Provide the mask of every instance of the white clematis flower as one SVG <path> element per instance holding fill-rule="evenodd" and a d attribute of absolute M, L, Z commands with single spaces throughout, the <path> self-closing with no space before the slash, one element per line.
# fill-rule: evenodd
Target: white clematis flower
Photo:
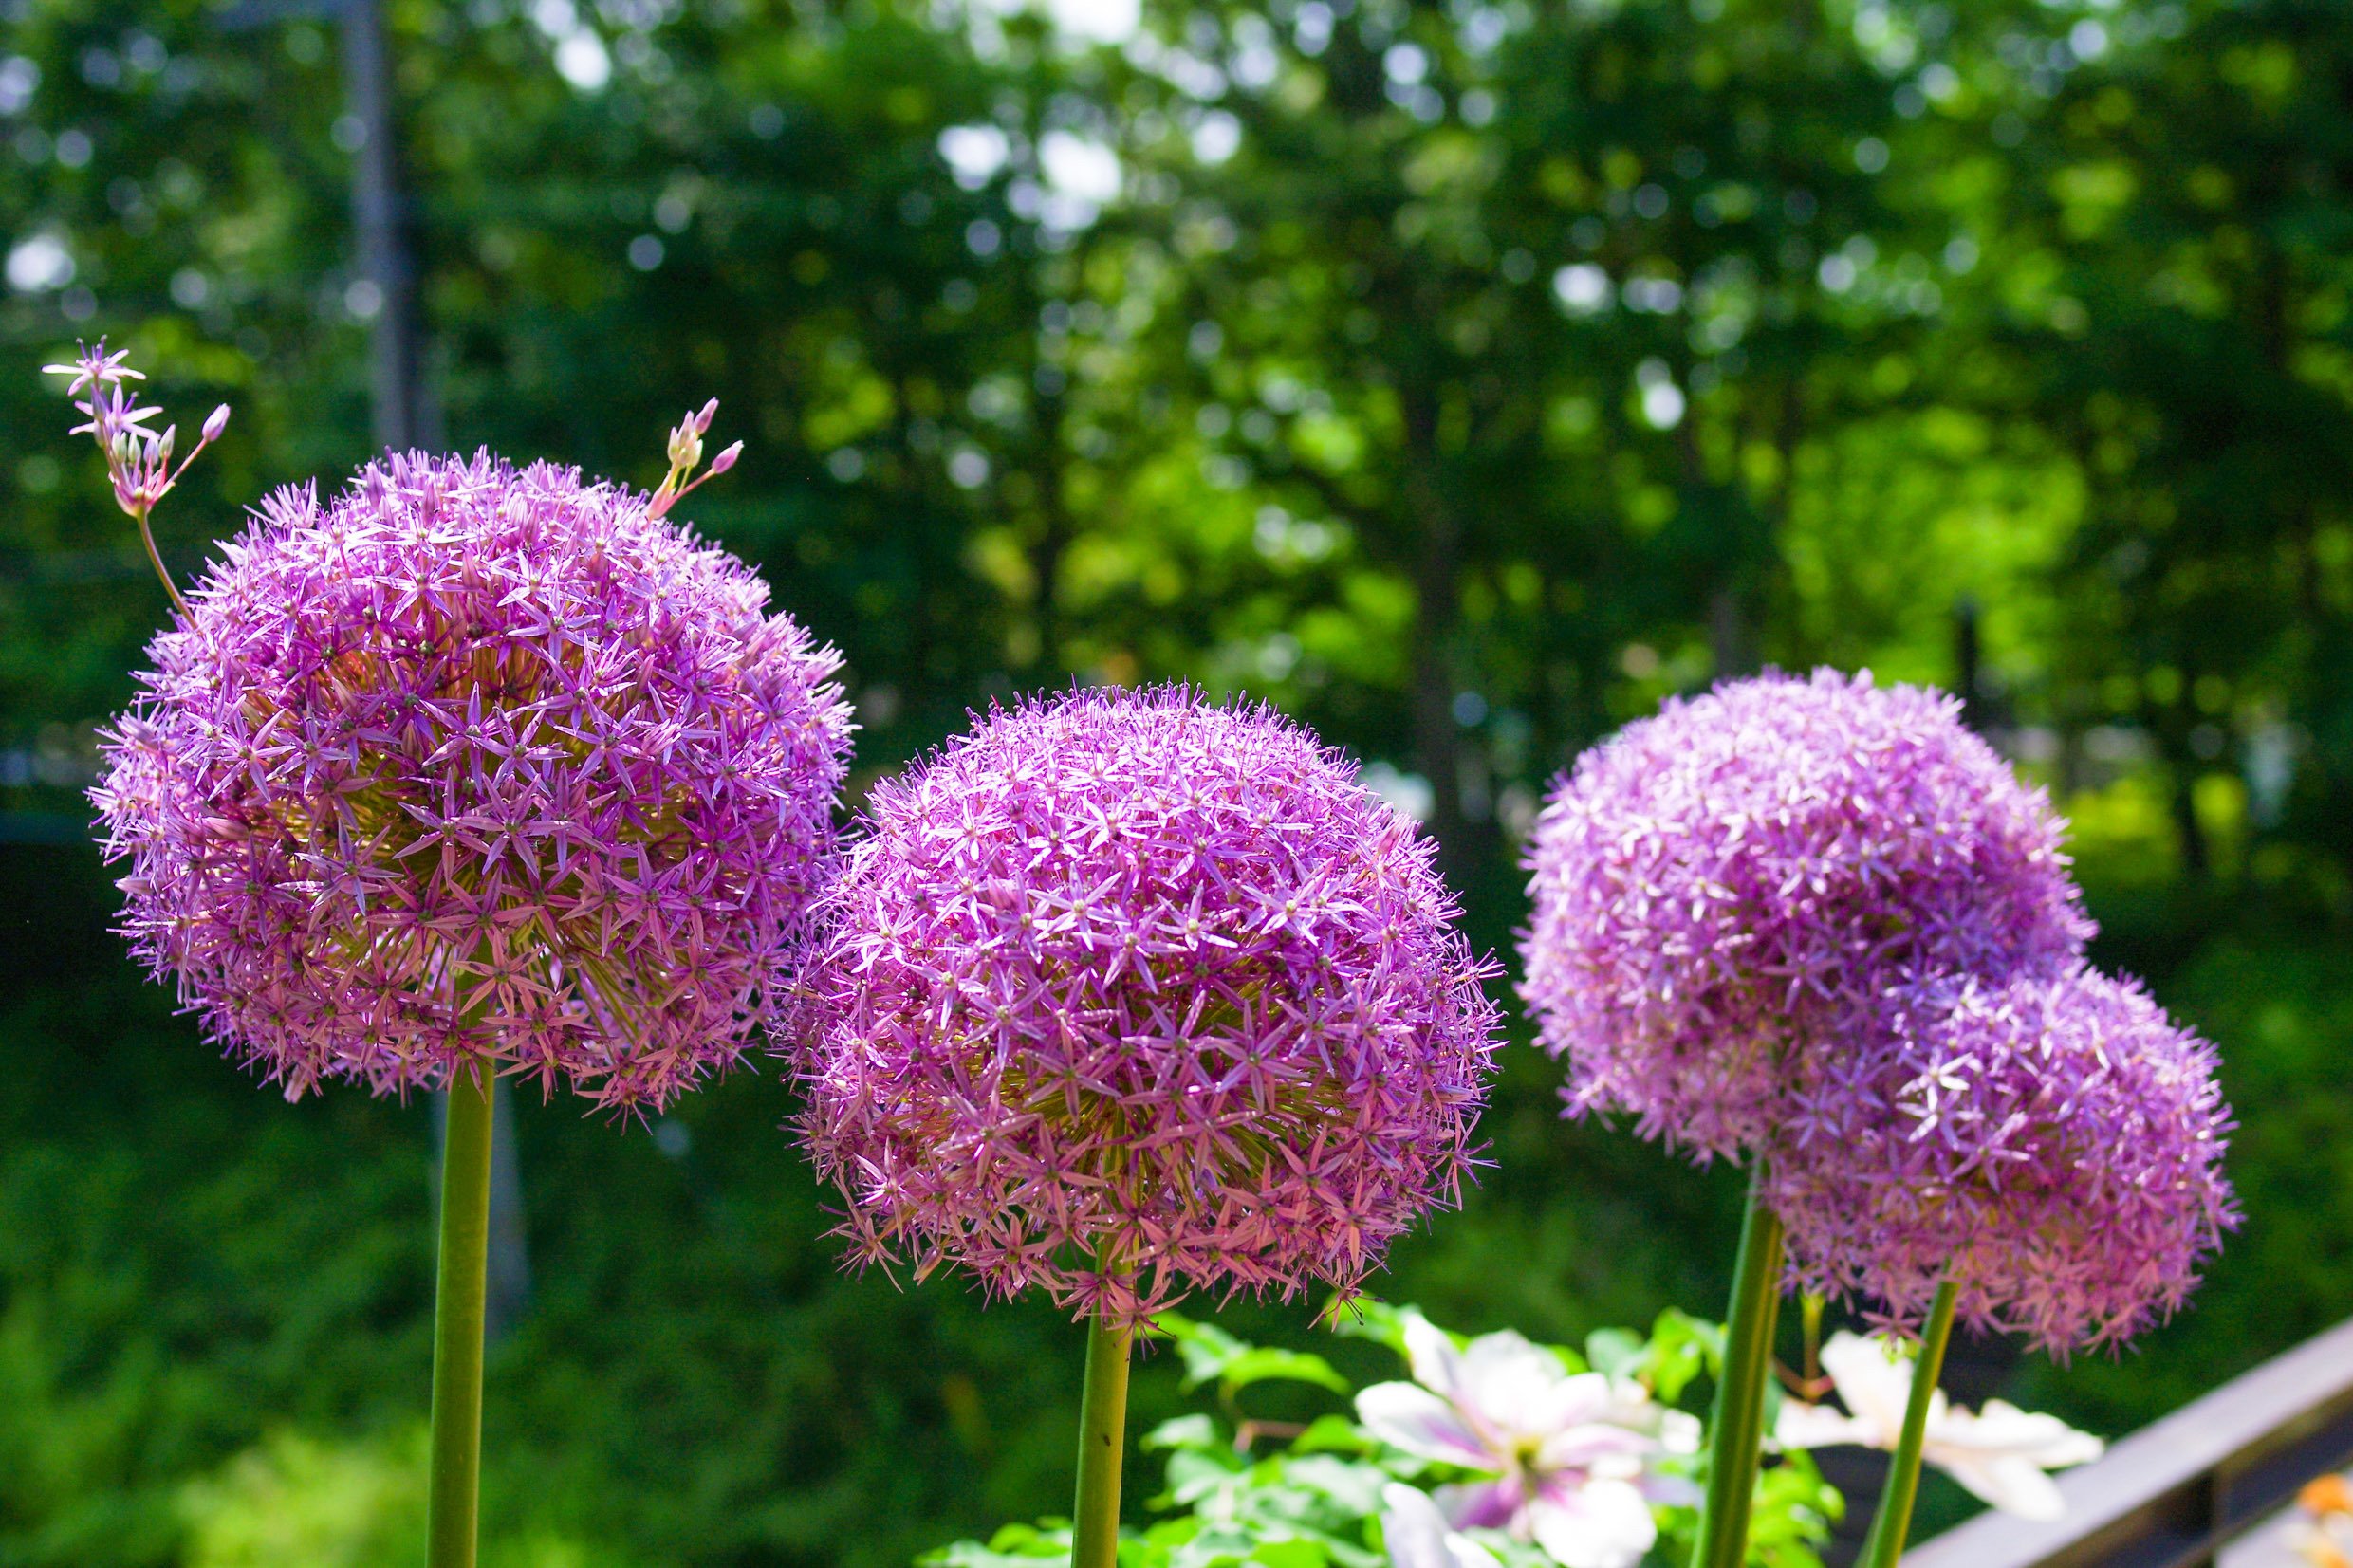
<path fill-rule="evenodd" d="M 2029 1412 L 2001 1400 L 1989 1400 L 1977 1413 L 1953 1407 L 1940 1390 L 1932 1394 L 1921 1456 L 1994 1508 L 2032 1520 L 2056 1520 L 2065 1512 L 2061 1494 L 2047 1471 L 2089 1462 L 2103 1452 L 2103 1441 L 2047 1414 Z M 1914 1377 L 1915 1361 L 1896 1354 L 1891 1340 L 1841 1331 L 1822 1348 L 1821 1362 L 1848 1411 L 1789 1400 L 1783 1405 L 1774 1436 L 1783 1448 L 1807 1448 L 1848 1444 L 1892 1451 L 1898 1445 Z"/>
<path fill-rule="evenodd" d="M 1502 1568 L 1498 1559 L 1488 1548 L 1451 1528 L 1431 1496 L 1404 1484 L 1393 1482 L 1383 1488 L 1382 1533 L 1392 1568 Z"/>
<path fill-rule="evenodd" d="M 1695 1503 L 1697 1494 L 1686 1482 L 1654 1472 L 1658 1458 L 1696 1451 L 1699 1429 L 1694 1417 L 1658 1407 L 1640 1386 L 1595 1373 L 1570 1374 L 1558 1357 L 1510 1331 L 1480 1337 L 1459 1351 L 1443 1332 L 1417 1317 L 1406 1319 L 1406 1346 L 1415 1381 L 1376 1384 L 1357 1395 L 1359 1418 L 1374 1436 L 1407 1453 L 1484 1473 L 1486 1479 L 1438 1489 L 1434 1506 L 1451 1529 L 1493 1528 L 1537 1545 L 1566 1568 L 1633 1568 L 1656 1540 L 1653 1502 Z"/>

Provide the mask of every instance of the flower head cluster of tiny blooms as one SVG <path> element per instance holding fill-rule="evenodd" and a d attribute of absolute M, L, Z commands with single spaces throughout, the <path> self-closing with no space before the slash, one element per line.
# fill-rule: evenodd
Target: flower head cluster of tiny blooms
<path fill-rule="evenodd" d="M 1800 1289 L 1825 1295 L 1866 1294 L 1883 1321 L 1919 1322 L 1942 1280 L 1956 1282 L 1958 1317 L 1980 1328 L 2022 1333 L 2053 1353 L 2124 1341 L 2178 1307 L 2236 1213 L 2220 1164 L 2232 1119 L 2216 1084 L 2214 1048 L 2173 1024 L 2140 986 L 2076 966 L 2054 977 L 1937 976 L 1894 992 L 1860 1048 L 1831 1057 L 1822 1082 L 1803 1096 L 1766 1169 L 1764 1197 L 1787 1224 L 1792 1274 Z"/>
<path fill-rule="evenodd" d="M 1851 1035 L 1855 1015 L 1905 975 L 1925 970 L 2000 973 L 2062 966 L 2091 933 L 2062 851 L 2062 822 L 1959 718 L 1955 702 L 1932 692 L 1824 671 L 1806 680 L 1769 673 L 1667 706 L 1585 754 L 1546 804 L 1531 845 L 1533 921 L 1524 935 L 1525 986 L 1546 1048 L 1568 1060 L 1570 1111 L 1632 1113 L 1642 1134 L 1711 1157 L 1758 1149 L 1787 1118 L 1789 1098 Z"/>
<path fill-rule="evenodd" d="M 1463 943 L 1427 838 L 1358 783 L 1352 766 L 1269 709 L 1211 705 L 1185 689 L 1078 692 L 995 712 L 908 775 L 879 785 L 828 906 L 832 934 L 810 972 L 808 1025 L 798 1062 L 809 1101 L 801 1128 L 821 1172 L 842 1190 L 855 1256 L 967 1268 L 996 1296 L 1033 1286 L 1103 1325 L 1131 1326 L 1191 1288 L 1294 1294 L 1317 1282 L 1348 1290 L 1423 1210 L 1456 1198 L 1491 1070 L 1496 1018 L 1481 986 L 1491 971 Z"/>
<path fill-rule="evenodd" d="M 155 643 L 143 692 L 106 737 L 100 805 L 110 856 L 128 862 L 126 933 L 216 1038 L 295 1098 L 328 1079 L 357 1079 L 380 1093 L 440 1085 L 461 1061 L 558 1079 L 611 1108 L 658 1106 L 736 1056 L 810 937 L 809 907 L 834 854 L 831 816 L 850 730 L 829 652 L 767 603 L 767 588 L 748 567 L 657 517 L 648 498 L 547 465 L 394 455 L 367 467 L 325 504 L 306 486 L 274 493 Z"/>
<path fill-rule="evenodd" d="M 324 505 L 310 485 L 272 494 L 190 597 L 170 581 L 147 524 L 183 469 L 120 383 L 139 376 L 102 343 L 65 367 L 124 510 L 134 517 L 176 610 L 129 710 L 102 739 L 105 771 L 92 792 L 127 899 L 123 931 L 158 977 L 170 975 L 208 1033 L 296 1098 L 332 1079 L 359 1079 L 380 1094 L 448 1087 L 426 1533 L 435 1568 L 475 1561 L 484 1296 L 496 1074 L 527 1074 L 627 1114 L 659 1107 L 734 1057 L 777 1005 L 814 935 L 812 903 L 836 861 L 832 811 L 848 751 L 849 713 L 831 679 L 839 661 L 787 617 L 767 612 L 768 588 L 749 568 L 663 519 L 694 486 L 714 402 L 672 432 L 668 476 L 646 496 L 550 466 L 388 453 Z M 226 407 L 207 421 L 199 450 L 226 426 Z"/>
<path fill-rule="evenodd" d="M 1967 1321 L 2022 1329 L 2054 1351 L 2125 1338 L 2181 1301 L 2232 1214 L 2218 1162 L 2229 1127 L 2208 1047 L 2172 1025 L 2143 993 L 2083 968 L 2090 928 L 2060 846 L 2064 824 L 1936 692 L 1823 671 L 1805 680 L 1773 673 L 1676 703 L 1587 755 L 1547 805 L 1531 854 L 1535 916 L 1524 939 L 1529 998 L 1546 1045 L 1570 1061 L 1569 1113 L 1632 1112 L 1644 1133 L 1698 1153 L 1762 1159 L 1761 1199 L 1786 1227 L 1791 1279 L 1805 1289 L 1862 1298 L 1884 1323 L 1919 1323 L 1941 1282 L 1953 1280 Z"/>

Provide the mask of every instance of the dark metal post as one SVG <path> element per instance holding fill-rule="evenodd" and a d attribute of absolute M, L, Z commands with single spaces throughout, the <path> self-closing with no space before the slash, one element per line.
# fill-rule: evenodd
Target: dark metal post
<path fill-rule="evenodd" d="M 484 1319 L 485 1338 L 494 1341 L 520 1318 L 528 1305 L 530 1285 L 527 1236 L 510 1088 L 503 1079 L 491 1083 L 491 1140 Z M 442 1089 L 434 1095 L 435 1180 L 434 1202 L 438 1208 L 438 1183 L 447 1135 L 448 1092 Z"/>

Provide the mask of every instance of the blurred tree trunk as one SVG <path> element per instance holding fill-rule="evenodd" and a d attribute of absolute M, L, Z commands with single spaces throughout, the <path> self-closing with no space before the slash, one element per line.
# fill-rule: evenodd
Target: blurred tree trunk
<path fill-rule="evenodd" d="M 1710 647 L 1717 680 L 1751 673 L 1756 666 L 1748 613 L 1736 589 L 1729 585 L 1719 586 L 1711 596 L 1709 609 Z"/>
<path fill-rule="evenodd" d="M 1753 673 L 1759 661 L 1753 585 L 1761 575 L 1757 562 L 1771 527 L 1738 485 L 1711 478 L 1697 436 L 1698 409 L 1694 405 L 1676 427 L 1674 443 L 1679 470 L 1681 509 L 1698 520 L 1702 546 L 1714 559 L 1714 582 L 1707 599 L 1707 629 L 1715 679 L 1721 680 Z M 1679 375 L 1681 384 L 1691 384 L 1688 360 Z"/>
<path fill-rule="evenodd" d="M 1474 858 L 1471 823 L 1464 809 L 1462 729 L 1454 712 L 1459 679 L 1454 642 L 1458 624 L 1462 538 L 1459 515 L 1442 479 L 1436 389 L 1418 378 L 1400 387 L 1406 438 L 1407 505 L 1419 544 L 1416 564 L 1416 619 L 1410 701 L 1413 747 L 1417 766 L 1428 780 L 1433 798 L 1427 826 L 1438 844 L 1440 864 L 1454 876 Z"/>
<path fill-rule="evenodd" d="M 1034 588 L 1033 617 L 1037 640 L 1036 668 L 1049 680 L 1060 684 L 1069 673 L 1065 651 L 1065 618 L 1062 602 L 1066 557 L 1079 529 L 1065 492 L 1064 453 L 1066 398 L 1061 392 L 1038 393 L 1034 408 L 1034 447 L 1036 457 L 1031 472 L 1036 489 L 1039 522 L 1037 537 L 1028 553 Z"/>
<path fill-rule="evenodd" d="M 2169 810 L 2178 838 L 2183 876 L 2196 888 L 2208 883 L 2212 869 L 2212 850 L 2196 806 L 2196 785 L 2201 766 L 2190 739 L 2198 718 L 2186 701 L 2160 703 L 2144 700 L 2140 713 L 2141 727 L 2154 741 L 2169 785 Z M 2185 692 L 2195 685 L 2196 670 L 2183 670 L 2182 682 Z"/>

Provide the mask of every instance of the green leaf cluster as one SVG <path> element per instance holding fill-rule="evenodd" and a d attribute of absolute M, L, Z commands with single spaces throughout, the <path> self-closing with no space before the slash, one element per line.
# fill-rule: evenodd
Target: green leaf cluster
<path fill-rule="evenodd" d="M 1167 1312 L 1157 1320 L 1157 1338 L 1176 1347 L 1188 1391 L 1214 1393 L 1214 1411 L 1195 1410 L 1161 1421 L 1140 1439 L 1140 1450 L 1160 1460 L 1163 1485 L 1146 1504 L 1152 1521 L 1122 1534 L 1121 1568 L 1383 1568 L 1388 1561 L 1380 1532 L 1382 1487 L 1399 1481 L 1427 1488 L 1473 1474 L 1389 1449 L 1353 1420 L 1352 1384 L 1319 1354 L 1254 1346 L 1216 1326 Z M 1644 1334 L 1620 1327 L 1589 1334 L 1583 1351 L 1547 1346 L 1569 1373 L 1594 1371 L 1640 1382 L 1664 1404 L 1675 1406 L 1721 1365 L 1722 1328 L 1671 1308 Z M 1761 1475 L 1750 1559 L 1756 1568 L 1820 1568 L 1820 1549 L 1844 1506 L 1805 1453 L 1779 1456 Z M 921 1568 L 1037 1568 L 1070 1559 L 1067 1520 L 1006 1524 L 986 1541 L 961 1540 L 917 1559 Z M 1334 1305 L 1325 1315 L 1339 1335 L 1373 1340 L 1404 1357 L 1404 1326 L 1419 1310 L 1366 1298 Z M 1265 1421 L 1244 1411 L 1246 1390 L 1286 1384 L 1331 1396 L 1328 1408 L 1303 1421 Z M 1696 1522 L 1692 1509 L 1661 1508 L 1662 1531 L 1652 1560 L 1664 1564 L 1684 1559 Z M 1551 1559 L 1533 1545 L 1490 1530 L 1473 1533 L 1510 1568 L 1547 1568 Z"/>

